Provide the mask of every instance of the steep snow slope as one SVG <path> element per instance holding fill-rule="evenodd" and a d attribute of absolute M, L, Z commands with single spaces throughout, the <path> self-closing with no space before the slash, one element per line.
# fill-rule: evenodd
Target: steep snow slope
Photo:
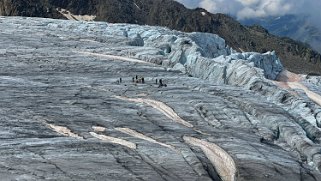
<path fill-rule="evenodd" d="M 237 53 L 227 46 L 224 40 L 214 34 L 176 32 L 165 28 L 122 24 L 112 24 L 97 22 L 83 22 L 33 18 L 1 17 L 0 49 L 0 145 L 0 174 L 4 180 L 40 180 L 44 179 L 67 180 L 286 180 L 320 180 L 321 157 L 320 148 L 320 107 L 307 97 L 302 90 L 287 90 L 279 87 L 275 80 L 284 69 L 273 52 L 263 54 L 255 53 Z M 302 83 L 311 91 L 315 91 L 319 77 L 302 78 Z M 159 79 L 168 86 L 159 86 Z"/>

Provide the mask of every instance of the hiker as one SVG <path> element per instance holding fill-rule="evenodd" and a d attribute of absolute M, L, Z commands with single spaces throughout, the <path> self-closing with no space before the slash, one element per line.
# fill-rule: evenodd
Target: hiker
<path fill-rule="evenodd" d="M 159 88 L 163 86 L 162 79 L 159 80 L 159 84 L 158 88 Z"/>
<path fill-rule="evenodd" d="M 132 82 L 135 82 L 135 78 L 133 76 L 132 78 Z"/>
<path fill-rule="evenodd" d="M 121 79 L 120 77 L 119 82 L 122 83 L 122 78 Z"/>
<path fill-rule="evenodd" d="M 144 81 L 144 77 L 141 78 L 142 84 L 146 83 Z"/>
<path fill-rule="evenodd" d="M 136 79 L 137 81 L 138 77 L 136 74 Z"/>

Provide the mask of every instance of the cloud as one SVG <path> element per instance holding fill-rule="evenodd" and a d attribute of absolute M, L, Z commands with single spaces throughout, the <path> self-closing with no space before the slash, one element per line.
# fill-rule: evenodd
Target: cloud
<path fill-rule="evenodd" d="M 321 12 L 319 9 L 321 6 L 321 0 L 176 0 L 186 6 L 186 7 L 191 8 L 201 7 L 213 13 L 222 13 L 229 14 L 239 19 L 254 18 L 259 17 L 276 16 L 280 16 L 288 14 L 304 14 L 309 15 L 313 17 L 319 17 L 320 19 Z"/>
<path fill-rule="evenodd" d="M 284 0 L 267 0 L 263 1 L 255 0 L 237 0 L 244 6 L 238 11 L 234 12 L 237 18 L 239 19 L 243 19 L 257 17 L 278 16 L 284 15 L 286 14 L 290 14 L 294 7 L 294 4 L 288 2 Z"/>

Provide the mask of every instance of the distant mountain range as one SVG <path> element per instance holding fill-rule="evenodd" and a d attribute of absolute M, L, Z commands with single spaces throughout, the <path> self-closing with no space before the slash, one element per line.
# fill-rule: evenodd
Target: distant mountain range
<path fill-rule="evenodd" d="M 58 11 L 62 8 L 67 10 L 76 15 L 94 15 L 96 21 L 105 21 L 113 23 L 126 23 L 165 26 L 172 29 L 189 32 L 195 31 L 213 33 L 217 34 L 226 40 L 227 44 L 238 51 L 248 51 L 265 52 L 271 50 L 275 50 L 285 67 L 290 70 L 297 73 L 321 73 L 321 55 L 304 44 L 289 38 L 282 38 L 269 34 L 267 30 L 259 26 L 244 26 L 229 16 L 222 14 L 212 14 L 203 9 L 199 8 L 193 10 L 185 8 L 183 5 L 171 0 L 58 0 L 0 0 L 0 15 L 11 16 L 30 16 L 35 17 L 58 18 L 67 19 Z"/>
<path fill-rule="evenodd" d="M 249 25 L 249 26 L 257 24 L 262 26 L 268 30 L 272 34 L 285 37 L 289 37 L 296 40 L 309 44 L 313 49 L 321 53 L 321 30 L 313 25 L 309 20 L 308 16 L 290 15 L 285 15 L 285 16 L 250 19 L 242 20 L 241 23 L 245 25 Z"/>

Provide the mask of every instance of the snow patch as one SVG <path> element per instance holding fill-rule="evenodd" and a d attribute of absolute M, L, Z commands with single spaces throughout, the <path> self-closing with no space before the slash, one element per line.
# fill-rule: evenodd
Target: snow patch
<path fill-rule="evenodd" d="M 92 128 L 94 131 L 95 132 L 103 132 L 107 129 L 105 127 L 97 126 L 92 126 Z"/>
<path fill-rule="evenodd" d="M 65 136 L 72 137 L 80 139 L 82 139 L 84 138 L 78 135 L 79 134 L 74 133 L 69 129 L 67 127 L 54 125 L 55 124 L 50 124 L 46 123 L 46 124 L 48 127 L 56 132 Z"/>
<path fill-rule="evenodd" d="M 142 139 L 148 141 L 152 143 L 158 144 L 165 147 L 170 149 L 175 150 L 175 148 L 173 146 L 163 143 L 156 141 L 156 140 L 149 137 L 143 134 L 131 129 L 127 128 L 114 128 L 117 130 L 121 132 L 137 138 Z"/>
<path fill-rule="evenodd" d="M 311 91 L 305 86 L 299 82 L 289 82 L 287 83 L 290 88 L 295 89 L 300 89 L 304 91 L 309 98 L 317 104 L 321 106 L 321 96 L 318 94 L 312 91 Z"/>
<path fill-rule="evenodd" d="M 178 116 L 176 112 L 171 108 L 162 102 L 154 100 L 149 99 L 137 98 L 130 98 L 118 96 L 113 96 L 116 98 L 127 101 L 139 103 L 144 103 L 158 110 L 166 116 L 175 122 L 176 122 L 185 126 L 188 127 L 192 128 L 194 126 Z"/>
<path fill-rule="evenodd" d="M 130 142 L 122 139 L 117 138 L 104 135 L 102 135 L 92 132 L 89 133 L 94 137 L 103 141 L 105 141 L 111 143 L 118 144 L 124 146 L 125 146 L 131 149 L 135 149 L 137 148 L 135 143 Z"/>
<path fill-rule="evenodd" d="M 196 138 L 184 136 L 183 138 L 185 142 L 191 145 L 196 146 L 201 148 L 204 153 L 213 165 L 221 178 L 224 181 L 235 181 L 236 179 L 236 174 L 237 172 L 236 165 L 232 157 L 224 150 L 218 146 L 216 144 L 201 140 Z"/>
<path fill-rule="evenodd" d="M 93 20 L 97 17 L 94 15 L 75 15 L 73 14 L 69 11 L 65 9 L 57 9 L 59 8 L 55 9 L 69 20 L 84 21 L 95 21 Z"/>
<path fill-rule="evenodd" d="M 94 56 L 108 59 L 117 60 L 132 62 L 136 63 L 151 64 L 151 63 L 137 59 L 126 57 L 121 56 L 109 55 L 97 53 L 85 52 L 77 52 L 84 55 Z"/>

